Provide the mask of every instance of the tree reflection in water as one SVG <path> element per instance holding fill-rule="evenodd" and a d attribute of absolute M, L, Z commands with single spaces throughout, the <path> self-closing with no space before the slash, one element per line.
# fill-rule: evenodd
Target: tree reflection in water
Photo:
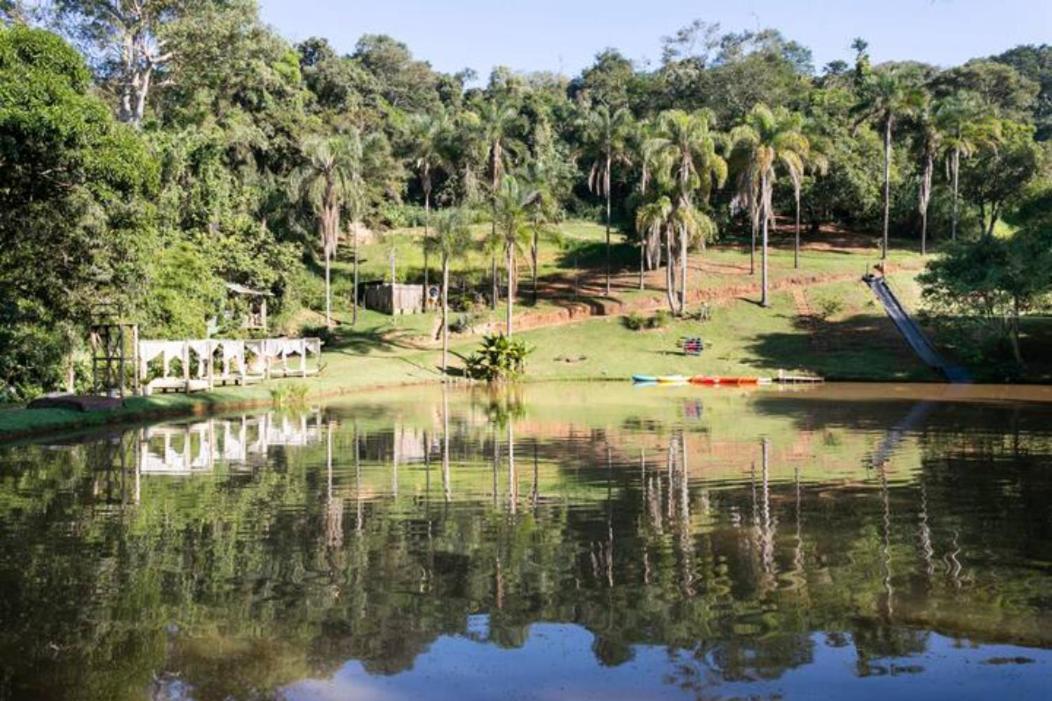
<path fill-rule="evenodd" d="M 419 664 L 452 689 L 460 661 L 441 657 L 459 639 L 547 660 L 549 671 L 537 688 L 561 681 L 599 689 L 631 664 L 643 695 L 702 697 L 785 693 L 844 668 L 840 651 L 851 651 L 856 676 L 929 677 L 965 658 L 972 645 L 1011 644 L 1031 649 L 1000 657 L 1036 660 L 1037 665 L 1015 665 L 1003 679 L 1024 687 L 1049 671 L 1046 649 L 1052 644 L 1051 499 L 1052 423 L 1043 404 L 928 403 L 922 411 L 900 402 L 825 405 L 821 394 L 775 397 L 712 393 L 700 415 L 684 417 L 679 400 L 632 395 L 597 410 L 567 385 L 557 403 L 531 400 L 530 390 L 501 393 L 420 390 L 407 399 L 370 397 L 299 416 L 268 414 L 180 423 L 68 443 L 4 448 L 0 473 L 0 698 L 125 698 L 149 689 L 203 699 L 275 695 L 301 679 L 330 679 L 354 660 L 364 678 L 409 684 Z M 566 652 L 576 629 L 590 631 L 589 660 Z M 827 440 L 799 442 L 799 426 Z M 433 453 L 440 452 L 441 475 L 432 479 Z"/>

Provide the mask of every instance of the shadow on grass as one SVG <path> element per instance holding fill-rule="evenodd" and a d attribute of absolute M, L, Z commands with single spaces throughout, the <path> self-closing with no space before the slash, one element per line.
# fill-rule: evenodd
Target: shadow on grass
<path fill-rule="evenodd" d="M 326 343 L 325 348 L 326 352 L 332 352 L 348 355 L 366 355 L 371 353 L 403 349 L 412 349 L 413 345 L 406 341 L 406 332 L 400 332 L 386 327 L 358 328 L 346 325 L 335 328 L 331 337 Z"/>
<path fill-rule="evenodd" d="M 793 320 L 793 331 L 758 335 L 747 348 L 750 357 L 743 362 L 756 367 L 775 368 L 808 371 L 829 379 L 846 380 L 938 380 L 937 375 L 918 360 L 886 317 L 874 315 L 857 315 L 841 321 L 834 322 L 798 317 Z"/>

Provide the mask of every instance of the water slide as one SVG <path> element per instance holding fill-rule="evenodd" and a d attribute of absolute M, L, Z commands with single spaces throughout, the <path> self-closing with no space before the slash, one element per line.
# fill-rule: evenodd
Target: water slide
<path fill-rule="evenodd" d="M 866 281 L 884 307 L 887 313 L 914 352 L 925 364 L 941 373 L 951 383 L 967 383 L 971 381 L 971 377 L 965 368 L 947 362 L 936 350 L 920 328 L 905 310 L 883 277 L 869 277 Z"/>

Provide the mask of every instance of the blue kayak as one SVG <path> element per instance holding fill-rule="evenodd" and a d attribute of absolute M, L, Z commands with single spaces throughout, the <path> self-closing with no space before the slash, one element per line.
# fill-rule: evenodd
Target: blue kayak
<path fill-rule="evenodd" d="M 680 375 L 659 376 L 639 375 L 633 375 L 632 382 L 639 384 L 685 384 L 689 381 L 687 377 Z"/>

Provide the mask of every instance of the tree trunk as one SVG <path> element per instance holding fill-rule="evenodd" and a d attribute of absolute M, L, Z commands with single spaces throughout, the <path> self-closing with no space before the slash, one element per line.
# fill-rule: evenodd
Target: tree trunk
<path fill-rule="evenodd" d="M 688 235 L 686 226 L 682 226 L 680 234 L 681 244 L 681 268 L 680 293 L 679 314 L 682 316 L 685 312 L 687 304 L 688 270 Z"/>
<path fill-rule="evenodd" d="M 951 161 L 953 196 L 953 200 L 951 234 L 951 240 L 956 241 L 959 211 L 959 149 L 955 149 L 952 156 Z"/>
<path fill-rule="evenodd" d="M 666 274 L 666 291 L 671 313 L 676 314 L 676 303 L 674 285 L 674 264 L 671 241 L 672 232 L 667 230 L 664 237 L 665 242 Z"/>
<path fill-rule="evenodd" d="M 606 164 L 606 168 L 604 176 L 604 186 L 606 194 L 606 225 L 605 272 L 605 293 L 608 298 L 611 294 L 611 215 L 612 209 L 611 204 L 610 181 L 611 157 L 607 153 Z"/>
<path fill-rule="evenodd" d="M 881 257 L 882 261 L 887 259 L 888 255 L 889 233 L 890 205 L 890 171 L 891 149 L 892 120 L 889 116 L 885 123 L 884 146 L 884 204 L 882 251 Z"/>
<path fill-rule="evenodd" d="M 796 207 L 795 216 L 795 231 L 794 254 L 794 268 L 799 270 L 800 264 L 799 258 L 800 254 L 801 234 L 801 214 L 800 191 L 798 186 L 795 190 L 795 203 Z"/>
<path fill-rule="evenodd" d="M 1019 366 L 1023 366 L 1023 360 L 1021 354 L 1019 333 L 1020 313 L 1018 297 L 1013 297 L 1013 309 L 1012 326 L 1010 336 L 1014 357 Z"/>
<path fill-rule="evenodd" d="M 538 302 L 538 263 L 539 241 L 538 229 L 534 229 L 534 233 L 531 247 L 532 267 L 532 302 L 535 307 Z"/>
<path fill-rule="evenodd" d="M 756 219 L 751 219 L 751 237 L 750 260 L 750 275 L 755 275 L 755 258 L 757 234 L 757 226 Z"/>
<path fill-rule="evenodd" d="M 429 289 L 429 230 L 430 208 L 430 186 L 425 189 L 425 217 L 423 247 L 423 265 L 424 305 L 426 309 L 429 297 L 428 293 Z"/>
<path fill-rule="evenodd" d="M 352 313 L 352 325 L 356 324 L 358 320 L 358 303 L 359 281 L 359 250 L 358 227 L 355 222 L 353 236 L 353 290 Z"/>
<path fill-rule="evenodd" d="M 506 334 L 510 339 L 513 334 L 513 304 L 514 292 L 513 287 L 514 265 L 514 246 L 509 244 L 507 247 L 507 253 L 506 257 L 508 281 L 507 296 L 506 329 Z"/>
<path fill-rule="evenodd" d="M 645 259 L 647 246 L 645 237 L 641 236 L 640 245 L 640 256 L 639 279 L 639 287 L 640 291 L 645 291 Z"/>
<path fill-rule="evenodd" d="M 766 204 L 763 203 L 761 215 L 762 222 L 761 261 L 761 307 L 769 307 L 768 292 L 768 214 L 766 210 Z M 761 179 L 761 198 L 766 203 L 767 181 L 767 177 L 765 173 Z"/>
<path fill-rule="evenodd" d="M 442 342 L 443 346 L 442 357 L 443 376 L 448 376 L 448 371 L 449 334 L 448 315 L 449 262 L 448 259 L 448 254 L 443 253 L 442 260 Z"/>
<path fill-rule="evenodd" d="M 921 250 L 922 256 L 926 255 L 926 241 L 927 233 L 928 211 L 926 206 L 921 213 L 922 224 L 921 233 Z"/>
<path fill-rule="evenodd" d="M 331 329 L 333 326 L 331 308 L 331 254 L 328 246 L 326 245 L 324 254 L 325 262 L 325 285 L 326 309 L 325 313 L 326 321 L 326 327 Z"/>

